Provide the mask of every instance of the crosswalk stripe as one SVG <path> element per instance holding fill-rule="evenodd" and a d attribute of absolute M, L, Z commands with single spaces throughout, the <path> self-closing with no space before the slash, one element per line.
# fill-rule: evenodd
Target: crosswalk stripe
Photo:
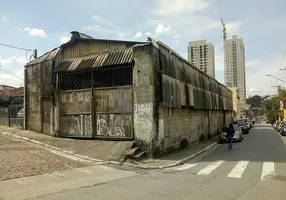
<path fill-rule="evenodd" d="M 228 175 L 228 177 L 233 178 L 241 178 L 243 173 L 247 166 L 249 162 L 250 161 L 239 161 L 236 165 Z"/>
<path fill-rule="evenodd" d="M 179 171 L 188 169 L 193 167 L 197 165 L 195 164 L 184 164 L 183 166 L 176 168 L 173 170 L 178 170 Z"/>
<path fill-rule="evenodd" d="M 261 180 L 268 180 L 272 178 L 272 177 L 276 175 L 275 170 L 275 166 L 274 162 L 264 162 L 263 165 L 262 173 L 261 178 Z"/>
<path fill-rule="evenodd" d="M 224 160 L 221 160 L 214 162 L 205 168 L 201 170 L 196 174 L 198 175 L 208 175 L 217 168 L 224 162 Z"/>

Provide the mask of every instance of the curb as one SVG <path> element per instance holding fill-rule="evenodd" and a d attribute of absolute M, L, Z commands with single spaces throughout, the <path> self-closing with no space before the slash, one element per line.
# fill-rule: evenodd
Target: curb
<path fill-rule="evenodd" d="M 140 166 L 128 163 L 129 164 L 123 164 L 130 167 L 134 167 L 142 169 L 164 169 L 174 167 L 181 165 L 182 165 L 188 161 L 195 158 L 196 157 L 209 150 L 214 147 L 218 148 L 219 147 L 222 145 L 217 142 L 214 143 L 208 146 L 202 150 L 196 153 L 186 157 L 178 161 L 174 162 L 170 164 L 158 166 Z"/>
<path fill-rule="evenodd" d="M 52 149 L 63 152 L 70 155 L 83 159 L 90 161 L 97 162 L 101 162 L 107 164 L 118 165 L 132 167 L 142 169 L 164 169 L 174 167 L 181 165 L 182 165 L 188 161 L 198 156 L 212 148 L 216 146 L 216 148 L 220 147 L 222 145 L 218 145 L 218 141 L 208 146 L 202 150 L 196 153 L 186 157 L 180 160 L 166 165 L 156 166 L 141 166 L 129 163 L 123 163 L 116 161 L 106 161 L 89 157 L 71 152 L 64 149 L 53 146 L 25 137 L 16 135 L 12 133 L 0 131 L 1 134 L 4 135 L 11 137 L 28 141 L 32 143 L 36 144 Z"/>
<path fill-rule="evenodd" d="M 62 148 L 60 148 L 43 143 L 32 139 L 30 139 L 26 137 L 20 136 L 7 132 L 0 131 L 1 134 L 3 135 L 7 135 L 7 136 L 19 139 L 28 141 L 32 143 L 40 145 L 48 148 L 62 152 L 76 157 L 90 161 L 96 162 L 100 162 L 108 164 L 122 165 L 123 164 L 117 161 L 106 161 L 89 157 L 74 153 L 70 151 L 68 151 Z"/>

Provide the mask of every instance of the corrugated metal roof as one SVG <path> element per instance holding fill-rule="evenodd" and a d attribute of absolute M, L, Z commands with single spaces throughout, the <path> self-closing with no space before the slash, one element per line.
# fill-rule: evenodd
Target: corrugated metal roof
<path fill-rule="evenodd" d="M 133 62 L 133 48 L 128 48 L 124 50 L 114 51 L 108 51 L 101 54 L 92 54 L 81 57 L 73 58 L 62 61 L 56 68 L 56 71 L 60 72 L 67 71 L 72 71 L 91 68 L 97 68 L 107 66 L 117 65 L 130 64 Z"/>
<path fill-rule="evenodd" d="M 32 61 L 26 64 L 26 66 L 33 65 L 40 63 L 44 61 L 51 60 L 56 56 L 60 49 L 61 48 L 56 48 L 52 50 L 39 57 L 36 59 L 35 59 Z"/>

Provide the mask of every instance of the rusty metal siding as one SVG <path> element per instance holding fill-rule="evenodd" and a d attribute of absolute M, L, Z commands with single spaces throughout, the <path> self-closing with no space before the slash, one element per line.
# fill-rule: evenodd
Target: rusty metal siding
<path fill-rule="evenodd" d="M 61 137 L 83 137 L 92 138 L 92 110 L 91 105 L 92 95 L 91 90 L 78 90 L 76 91 L 61 91 L 59 95 L 60 101 L 60 125 L 59 132 Z"/>
<path fill-rule="evenodd" d="M 77 57 L 79 57 L 93 53 L 93 54 L 97 54 L 109 51 L 123 50 L 130 46 L 136 45 L 135 41 L 134 43 L 120 42 L 100 40 L 79 40 L 63 48 L 63 52 L 62 59 L 67 59 Z"/>
<path fill-rule="evenodd" d="M 133 100 L 132 87 L 120 88 L 110 88 L 94 89 L 95 105 L 95 113 L 96 135 L 97 138 L 114 138 L 133 139 Z"/>
<path fill-rule="evenodd" d="M 133 53 L 132 48 L 126 48 L 128 49 L 117 51 L 113 51 L 106 52 L 99 54 L 91 54 L 81 57 L 71 58 L 64 60 L 57 66 L 56 70 L 57 72 L 72 71 L 87 69 L 94 68 L 98 68 L 108 66 L 129 65 L 133 63 Z"/>

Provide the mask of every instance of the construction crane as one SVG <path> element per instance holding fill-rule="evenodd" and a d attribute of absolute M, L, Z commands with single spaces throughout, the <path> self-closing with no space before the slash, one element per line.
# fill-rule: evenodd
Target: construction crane
<path fill-rule="evenodd" d="M 226 68 L 226 36 L 227 38 L 226 26 L 222 18 L 221 17 L 221 21 L 223 28 L 223 44 L 224 48 L 223 46 L 224 50 L 224 81 L 226 85 L 226 75 L 227 77 Z"/>

